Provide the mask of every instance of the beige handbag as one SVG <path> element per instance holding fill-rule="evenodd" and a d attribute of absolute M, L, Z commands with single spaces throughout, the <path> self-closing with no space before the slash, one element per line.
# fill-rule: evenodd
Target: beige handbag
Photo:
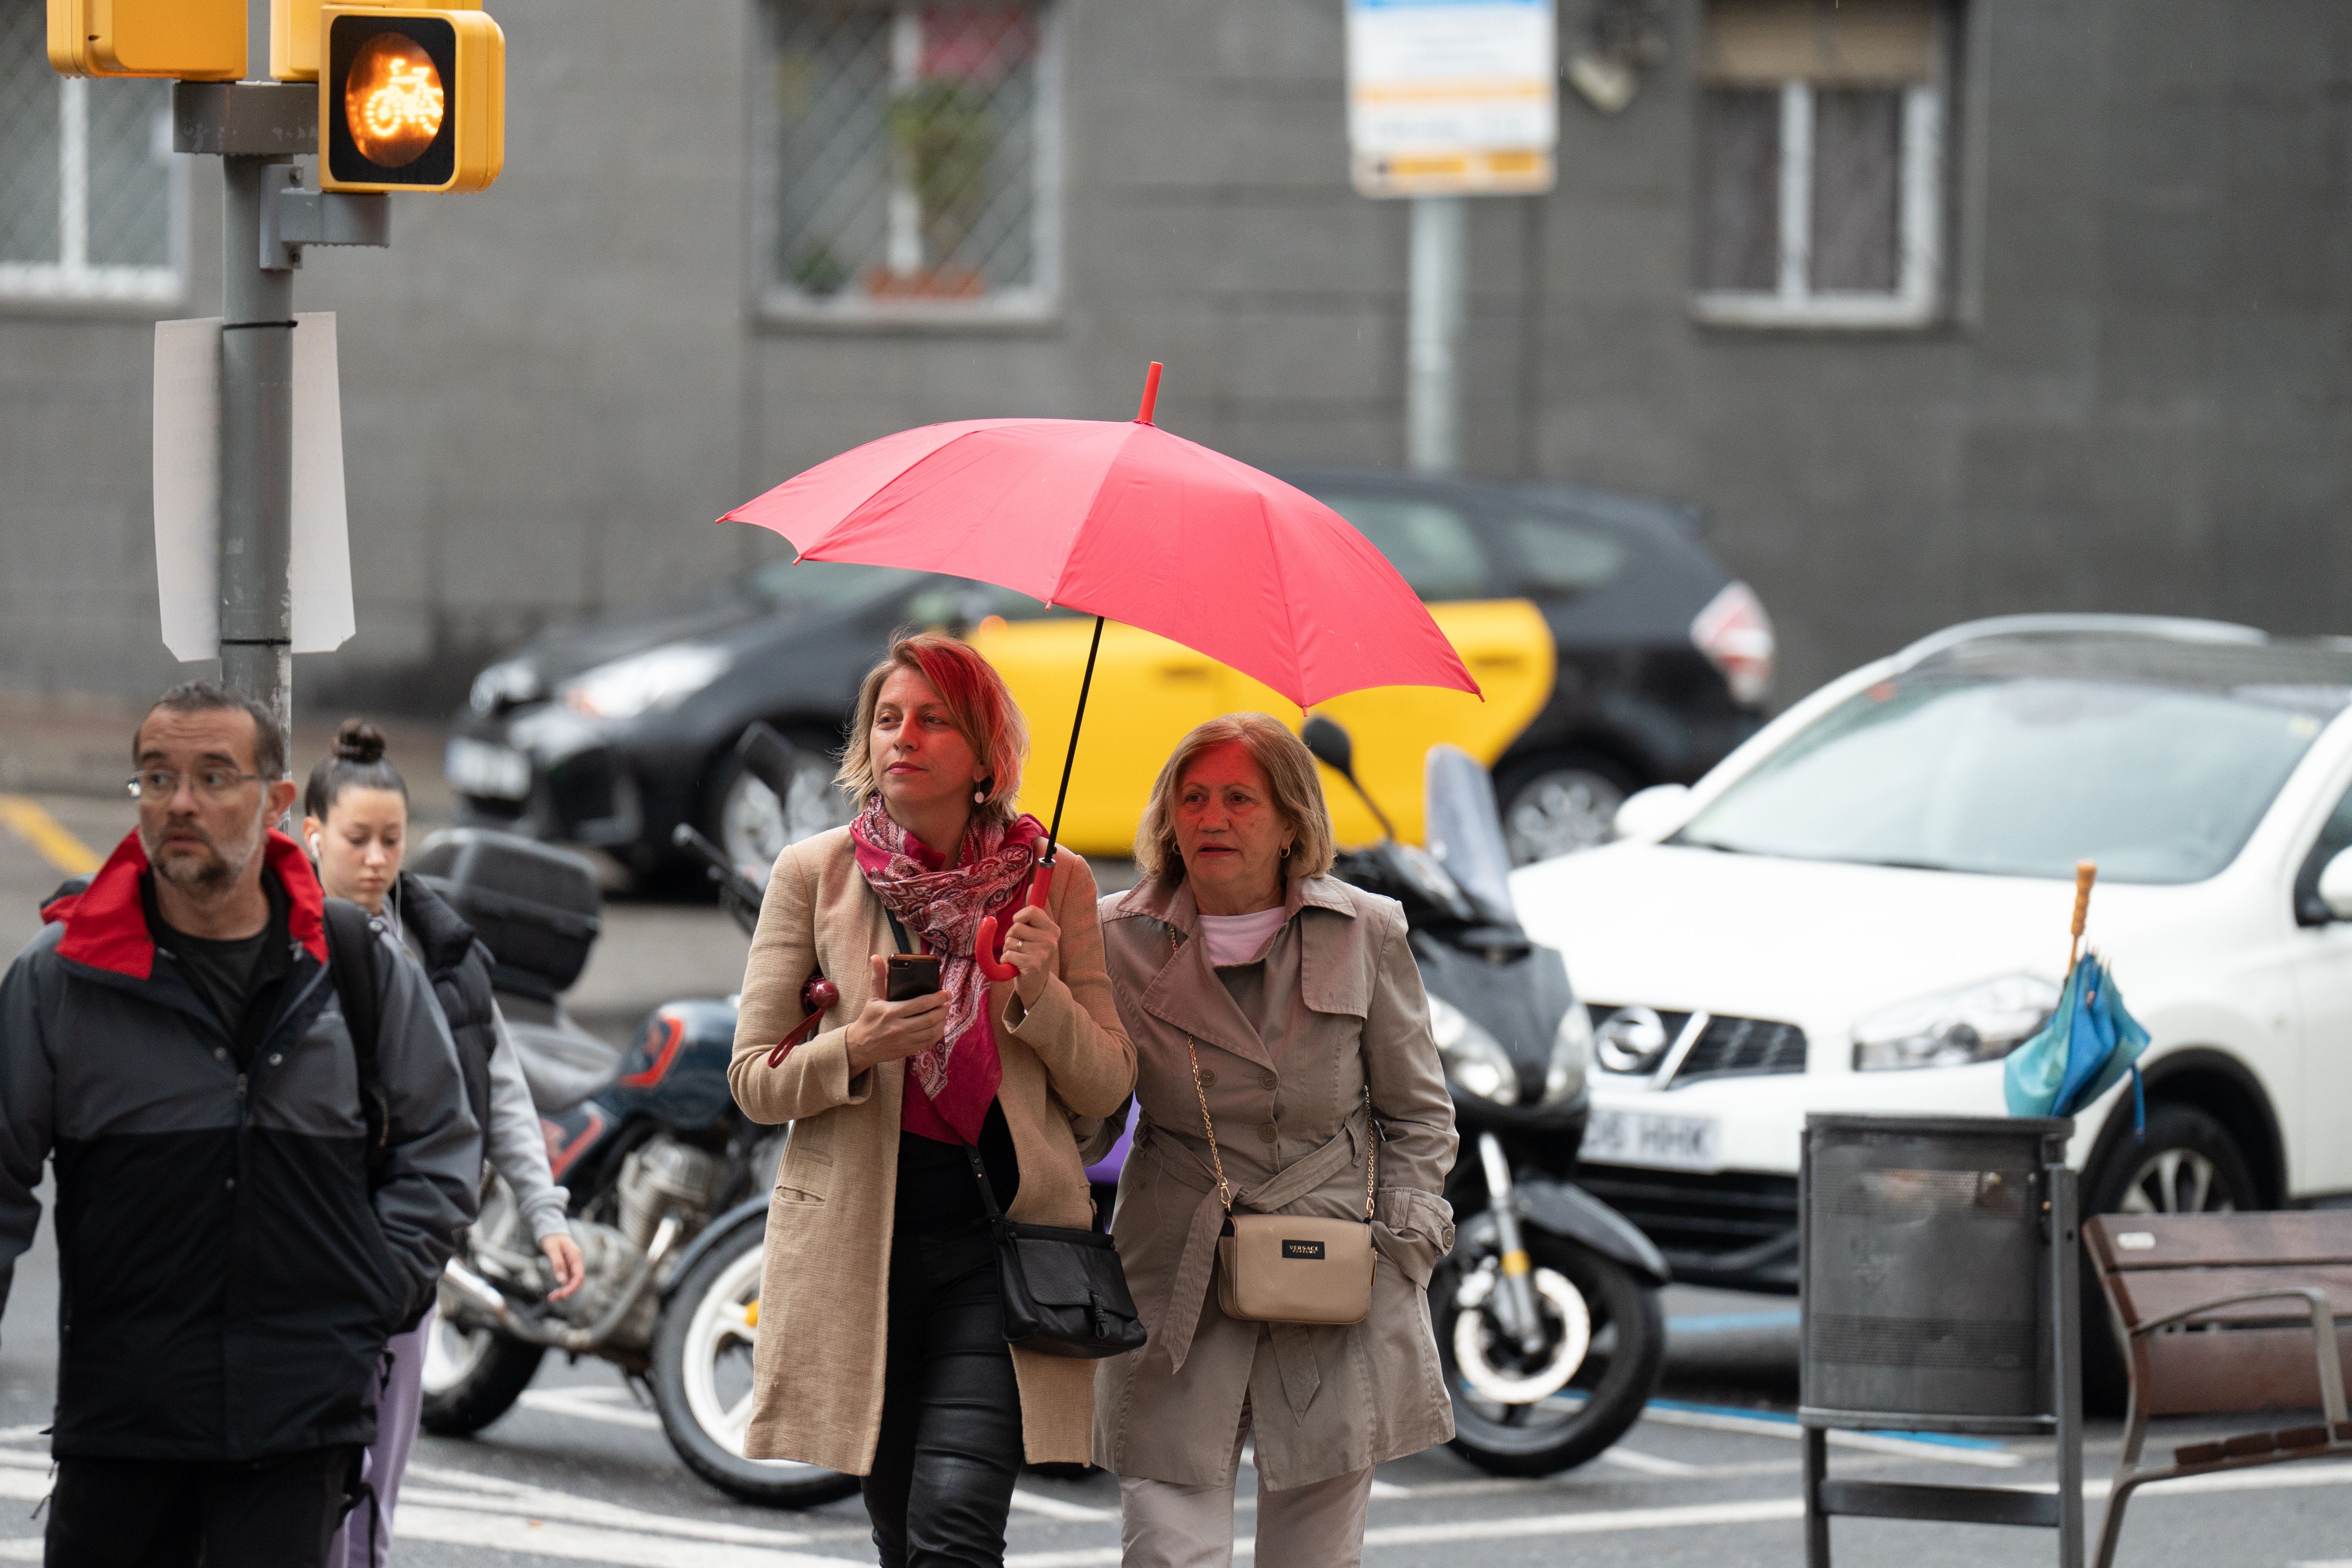
<path fill-rule="evenodd" d="M 1220 1198 L 1228 1217 L 1216 1248 L 1218 1304 L 1227 1316 L 1237 1320 L 1295 1324 L 1353 1324 L 1368 1317 L 1375 1264 L 1372 1239 L 1378 1134 L 1369 1120 L 1370 1090 L 1367 1085 L 1367 1185 L 1363 1221 L 1269 1214 L 1234 1214 L 1192 1037 L 1187 1035 L 1188 1053 Z"/>

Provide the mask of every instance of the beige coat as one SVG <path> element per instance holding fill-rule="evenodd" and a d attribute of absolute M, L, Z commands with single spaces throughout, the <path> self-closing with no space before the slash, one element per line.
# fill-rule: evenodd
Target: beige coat
<path fill-rule="evenodd" d="M 1454 1435 L 1423 1287 L 1454 1238 L 1450 1207 L 1440 1194 L 1457 1147 L 1453 1111 L 1400 905 L 1328 877 L 1292 882 L 1288 919 L 1262 963 L 1263 1034 L 1209 966 L 1190 887 L 1155 880 L 1103 901 L 1103 940 L 1121 1015 L 1139 1051 L 1141 1121 L 1121 1180 L 1113 1231 L 1150 1342 L 1141 1350 L 1105 1362 L 1096 1389 L 1095 1461 L 1122 1475 L 1197 1486 L 1232 1481 L 1241 1407 L 1250 1403 L 1257 1468 L 1270 1488 L 1298 1487 L 1420 1450 Z M 1341 1327 L 1256 1324 L 1226 1318 L 1212 1289 L 1214 1241 L 1223 1221 L 1186 1047 L 1192 1038 L 1226 1175 L 1244 1209 L 1360 1218 L 1365 1209 L 1365 1085 L 1381 1129 L 1374 1229 L 1376 1261 L 1371 1311 L 1362 1323 Z"/>
<path fill-rule="evenodd" d="M 887 1340 L 887 1279 L 905 1064 L 894 1060 L 849 1076 L 845 1028 L 872 995 L 871 955 L 896 951 L 885 910 L 859 873 L 845 827 L 788 847 L 772 869 L 748 963 L 730 1080 L 738 1105 L 761 1123 L 793 1122 L 769 1208 L 747 1455 L 793 1459 L 859 1475 L 870 1472 L 880 1425 Z M 1010 981 L 989 987 L 1003 1076 L 999 1094 L 1017 1156 L 1021 1182 L 1009 1217 L 1048 1226 L 1087 1227 L 1093 1208 L 1077 1147 L 1130 1092 L 1135 1053 L 1119 1022 L 1103 964 L 1092 875 L 1078 855 L 1060 850 L 1049 910 L 1061 929 L 1059 968 L 1034 1008 L 1024 1010 Z M 1084 1462 L 1096 1363 L 1013 1351 L 1028 1460 Z M 820 968 L 841 991 L 822 1031 L 769 1068 L 767 1052 L 803 1017 L 798 997 L 806 976 Z"/>

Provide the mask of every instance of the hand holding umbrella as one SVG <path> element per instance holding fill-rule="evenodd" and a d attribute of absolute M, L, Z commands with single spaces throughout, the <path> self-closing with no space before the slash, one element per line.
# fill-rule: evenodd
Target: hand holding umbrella
<path fill-rule="evenodd" d="M 1478 686 L 1418 597 L 1377 549 L 1328 506 L 1267 474 L 1155 426 L 1152 416 L 1162 366 L 1152 363 L 1134 420 L 978 419 L 910 429 L 850 450 L 796 477 L 721 518 L 770 528 L 793 542 L 803 559 L 898 566 L 981 579 L 1097 617 L 1051 829 L 1027 901 L 1041 905 L 1050 889 L 1055 841 L 1106 616 L 1158 634 L 1243 671 L 1304 708 L 1351 690 L 1391 685 L 1426 685 L 1478 693 Z M 992 981 L 1017 973 L 996 958 L 994 920 L 981 924 L 976 960 Z"/>

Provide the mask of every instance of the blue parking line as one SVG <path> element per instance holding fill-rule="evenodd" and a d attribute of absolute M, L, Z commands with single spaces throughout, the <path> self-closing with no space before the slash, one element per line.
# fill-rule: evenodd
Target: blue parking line
<path fill-rule="evenodd" d="M 1794 1309 L 1750 1312 L 1675 1317 L 1668 1318 L 1666 1325 L 1670 1335 L 1717 1333 L 1796 1327 L 1801 1321 L 1801 1310 Z"/>
<path fill-rule="evenodd" d="M 1649 1402 L 1650 1408 L 1699 1415 L 1769 1422 L 1795 1427 L 1800 1425 L 1795 1415 L 1770 1409 L 1720 1405 L 1659 1399 Z M 1997 1441 L 1950 1434 L 1874 1430 L 1869 1435 L 1935 1446 L 1985 1451 L 2006 1451 L 2006 1445 Z"/>

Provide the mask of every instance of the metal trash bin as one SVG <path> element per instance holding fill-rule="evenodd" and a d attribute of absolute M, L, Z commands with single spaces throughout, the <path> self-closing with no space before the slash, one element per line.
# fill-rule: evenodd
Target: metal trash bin
<path fill-rule="evenodd" d="M 1838 1514 L 2049 1526 L 2060 1531 L 2060 1563 L 2073 1568 L 2082 1563 L 2078 1274 L 2074 1177 L 2063 1162 L 2073 1122 L 2061 1119 L 1810 1115 L 1801 1167 L 1801 1423 L 1805 1429 L 1808 1564 L 1828 1568 L 1828 1518 Z M 1826 1435 L 1832 1428 L 2055 1436 L 2059 1447 L 2058 1495 L 2009 1489 L 1831 1480 L 1826 1472 Z"/>

